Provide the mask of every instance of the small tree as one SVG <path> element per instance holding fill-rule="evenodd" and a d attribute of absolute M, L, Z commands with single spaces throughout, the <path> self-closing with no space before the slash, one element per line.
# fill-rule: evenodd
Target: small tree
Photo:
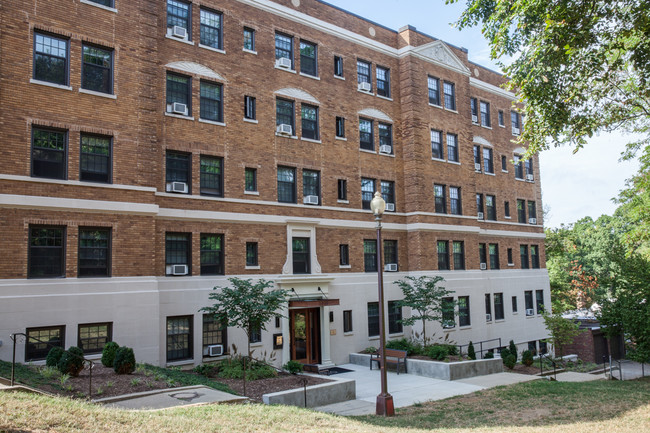
<path fill-rule="evenodd" d="M 476 360 L 476 356 L 475 349 L 473 345 L 472 341 L 470 341 L 468 347 L 468 355 L 469 359 L 474 360 Z"/>
<path fill-rule="evenodd" d="M 510 354 L 514 355 L 515 359 L 516 360 L 518 356 L 517 349 L 517 348 L 513 340 L 510 340 L 508 349 L 509 349 Z"/>
<path fill-rule="evenodd" d="M 411 326 L 415 324 L 417 320 L 422 320 L 423 332 L 423 343 L 427 344 L 426 329 L 426 321 L 428 320 L 440 322 L 443 326 L 443 321 L 449 314 L 453 317 L 455 309 L 453 301 L 449 302 L 443 299 L 454 293 L 437 284 L 445 280 L 442 276 L 431 277 L 427 276 L 415 277 L 407 276 L 405 279 L 394 282 L 402 290 L 403 298 L 400 302 L 400 306 L 411 307 L 411 317 L 400 320 L 403 325 Z M 417 310 L 417 314 L 413 313 Z"/>
<path fill-rule="evenodd" d="M 561 314 L 550 314 L 544 311 L 542 314 L 546 327 L 552 336 L 546 340 L 554 346 L 555 349 L 559 351 L 559 356 L 563 356 L 563 346 L 564 346 L 573 342 L 574 338 L 582 332 L 579 328 L 579 325 L 572 320 L 563 318 Z"/>

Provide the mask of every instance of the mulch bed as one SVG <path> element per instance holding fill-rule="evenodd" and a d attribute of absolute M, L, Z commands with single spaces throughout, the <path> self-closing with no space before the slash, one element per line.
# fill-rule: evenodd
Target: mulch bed
<path fill-rule="evenodd" d="M 504 365 L 504 371 L 509 372 L 517 373 L 521 374 L 536 375 L 540 373 L 540 369 L 538 367 L 530 366 L 526 366 L 522 364 L 516 364 L 514 368 L 514 369 L 511 370 L 507 369 Z"/>
<path fill-rule="evenodd" d="M 293 375 L 284 373 L 280 373 L 277 377 L 246 382 L 246 396 L 253 400 L 262 403 L 262 395 L 276 392 L 299 388 L 303 388 L 303 379 L 307 379 L 307 387 L 332 381 L 325 378 L 302 375 Z M 240 379 L 227 379 L 219 378 L 218 381 L 227 385 L 240 395 L 243 395 L 243 381 Z"/>

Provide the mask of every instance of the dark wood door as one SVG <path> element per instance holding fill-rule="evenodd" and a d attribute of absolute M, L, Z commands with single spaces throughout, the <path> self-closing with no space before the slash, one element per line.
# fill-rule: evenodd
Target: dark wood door
<path fill-rule="evenodd" d="M 312 308 L 310 309 L 300 309 L 290 310 L 291 344 L 291 359 L 306 364 L 320 363 L 320 325 L 319 308 Z"/>

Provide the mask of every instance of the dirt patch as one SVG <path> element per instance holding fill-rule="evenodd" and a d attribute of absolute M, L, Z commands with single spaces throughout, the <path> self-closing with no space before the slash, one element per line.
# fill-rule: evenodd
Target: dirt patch
<path fill-rule="evenodd" d="M 516 364 L 514 368 L 515 369 L 510 370 L 505 367 L 504 366 L 504 371 L 507 372 L 511 372 L 515 373 L 532 375 L 536 375 L 540 373 L 540 369 L 538 367 L 530 366 L 526 366 L 522 364 Z"/>
<path fill-rule="evenodd" d="M 316 385 L 333 381 L 325 378 L 302 375 L 295 375 L 280 373 L 279 377 L 249 381 L 246 382 L 246 396 L 257 402 L 262 402 L 262 396 L 266 394 L 298 388 L 303 388 L 303 380 L 307 380 L 307 386 Z M 243 395 L 243 381 L 240 379 L 220 379 L 218 381 L 227 385 L 240 395 Z"/>

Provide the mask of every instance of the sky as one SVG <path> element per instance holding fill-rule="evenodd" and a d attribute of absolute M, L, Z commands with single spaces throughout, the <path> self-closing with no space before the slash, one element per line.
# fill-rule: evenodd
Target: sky
<path fill-rule="evenodd" d="M 630 138 L 619 134 L 602 134 L 589 140 L 588 144 L 574 155 L 571 148 L 566 147 L 549 149 L 540 153 L 540 166 L 544 209 L 549 209 L 545 219 L 545 227 L 558 227 L 562 224 L 572 223 L 586 216 L 590 216 L 595 219 L 602 214 L 612 214 L 616 207 L 612 200 L 625 185 L 625 180 L 631 177 L 638 169 L 638 162 L 618 162 L 620 155 Z M 464 9 L 465 0 L 452 5 L 445 5 L 443 0 L 324 0 L 327 2 L 394 30 L 407 25 L 414 26 L 420 31 L 456 46 L 468 48 L 470 60 L 489 68 L 499 71 L 497 63 L 491 59 L 488 46 L 478 27 L 460 31 L 452 26 Z"/>

